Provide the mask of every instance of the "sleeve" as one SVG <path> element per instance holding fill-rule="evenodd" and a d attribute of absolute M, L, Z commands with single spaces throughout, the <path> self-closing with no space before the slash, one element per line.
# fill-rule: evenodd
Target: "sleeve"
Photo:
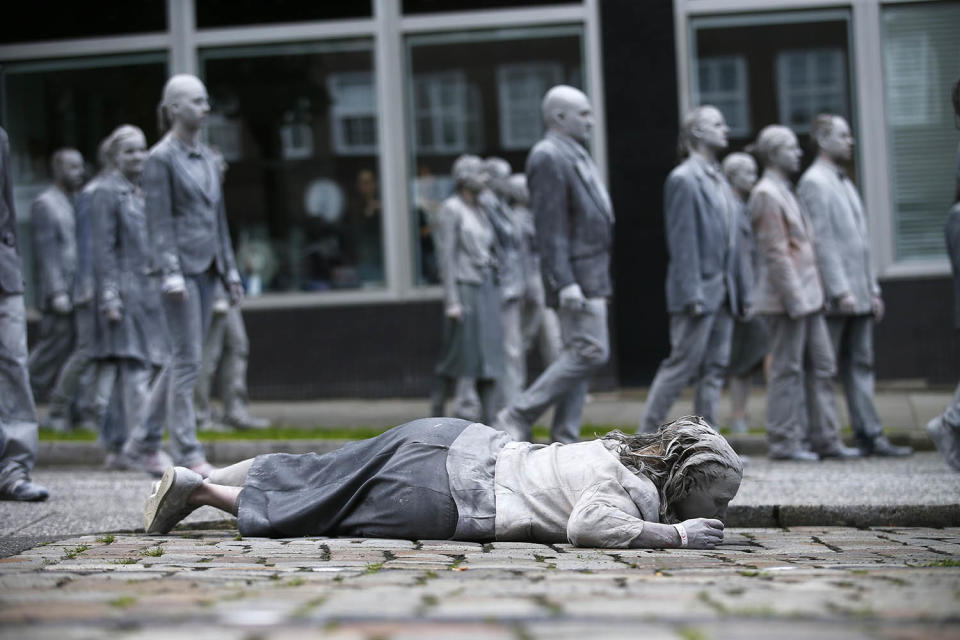
<path fill-rule="evenodd" d="M 735 209 L 737 224 L 735 249 L 735 280 L 736 280 L 741 313 L 744 313 L 753 306 L 755 298 L 755 276 L 753 260 L 754 246 L 753 232 L 744 205 L 740 204 Z"/>
<path fill-rule="evenodd" d="M 237 267 L 226 214 L 225 200 L 222 194 L 218 206 L 218 233 L 221 253 L 225 272 L 224 277 L 227 284 L 240 282 L 240 276 Z"/>
<path fill-rule="evenodd" d="M 626 548 L 642 546 L 641 536 L 646 522 L 636 515 L 639 511 L 629 493 L 616 480 L 606 480 L 584 492 L 573 508 L 567 524 L 567 539 L 574 546 L 608 548 Z"/>
<path fill-rule="evenodd" d="M 31 233 L 38 271 L 38 277 L 47 300 L 37 301 L 41 308 L 45 306 L 53 296 L 69 292 L 63 268 L 58 237 L 58 226 L 55 215 L 46 199 L 42 196 L 33 201 L 31 208 Z"/>
<path fill-rule="evenodd" d="M 551 153 L 542 151 L 535 151 L 528 164 L 527 171 L 528 184 L 531 198 L 530 207 L 533 213 L 544 282 L 556 293 L 568 285 L 576 283 L 570 257 L 569 202 L 568 191 L 560 159 Z"/>
<path fill-rule="evenodd" d="M 797 191 L 798 200 L 808 215 L 813 228 L 813 243 L 819 269 L 828 301 L 832 301 L 844 293 L 852 291 L 844 270 L 842 256 L 844 238 L 840 237 L 834 221 L 834 216 L 827 187 L 810 178 L 805 178 L 800 181 Z"/>
<path fill-rule="evenodd" d="M 172 204 L 172 182 L 169 164 L 158 154 L 152 153 L 146 161 L 142 178 L 142 184 L 145 200 L 145 209 L 150 247 L 152 266 L 162 276 L 181 275 L 181 271 Z"/>
<path fill-rule="evenodd" d="M 0 128 L 0 170 L 2 170 L 3 191 L 2 195 L 11 221 L 10 230 L 15 241 L 14 244 L 15 249 L 19 254 L 19 247 L 16 241 L 17 231 L 16 216 L 13 193 L 12 168 L 11 170 L 9 139 L 6 133 Z"/>
<path fill-rule="evenodd" d="M 117 200 L 113 190 L 102 186 L 94 191 L 90 198 L 89 207 L 90 224 L 92 228 L 93 260 L 95 278 L 100 298 L 99 303 L 101 309 L 121 306 L 120 277 L 120 255 L 119 228 Z"/>
<path fill-rule="evenodd" d="M 664 217 L 666 241 L 670 262 L 670 289 L 677 293 L 673 303 L 679 307 L 704 303 L 701 278 L 700 255 L 696 221 L 695 184 L 681 175 L 673 174 L 668 179 L 664 188 Z"/>
<path fill-rule="evenodd" d="M 445 306 L 449 308 L 460 303 L 456 286 L 457 272 L 456 264 L 457 240 L 460 218 L 454 207 L 449 203 L 445 202 L 438 212 L 435 228 L 436 232 L 437 252 L 440 272 L 442 280 Z"/>
<path fill-rule="evenodd" d="M 779 203 L 770 195 L 764 192 L 755 192 L 751 198 L 749 206 L 759 255 L 767 266 L 770 281 L 774 289 L 780 297 L 789 316 L 796 318 L 799 314 L 799 309 L 802 303 L 800 295 L 802 285 L 790 258 L 788 232 Z"/>

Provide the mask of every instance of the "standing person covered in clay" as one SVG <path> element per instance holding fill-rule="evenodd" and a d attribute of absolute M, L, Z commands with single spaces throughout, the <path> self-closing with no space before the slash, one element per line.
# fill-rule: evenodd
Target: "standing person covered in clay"
<path fill-rule="evenodd" d="M 172 352 L 154 385 L 145 418 L 133 431 L 123 451 L 140 462 L 143 469 L 153 475 L 161 475 L 166 465 L 160 453 L 164 430 L 169 428 L 173 460 L 205 477 L 214 469 L 206 460 L 202 445 L 197 441 L 194 390 L 200 367 L 203 341 L 210 322 L 215 282 L 221 280 L 234 300 L 241 299 L 243 291 L 231 244 L 216 158 L 198 138 L 210 109 L 206 87 L 192 75 L 175 75 L 166 82 L 159 108 L 160 130 L 168 133 L 150 151 L 144 166 L 142 182 L 144 194 L 151 265 L 161 279 L 161 298 Z"/>
<path fill-rule="evenodd" d="M 56 151 L 50 160 L 54 183 L 32 202 L 30 214 L 36 281 L 36 304 L 41 313 L 39 337 L 31 352 L 29 360 L 30 381 L 35 398 L 45 399 L 52 390 L 62 366 L 72 352 L 75 339 L 72 296 L 74 289 L 77 264 L 74 199 L 84 180 L 84 165 L 82 155 L 75 149 L 65 148 Z M 54 416 L 53 426 L 73 426 L 69 416 Z"/>
<path fill-rule="evenodd" d="M 875 323 L 882 320 L 884 308 L 880 287 L 871 261 L 869 232 L 862 200 L 842 166 L 851 160 L 854 142 L 848 123 L 841 117 L 830 113 L 816 116 L 811 128 L 811 137 L 817 149 L 817 157 L 801 178 L 797 187 L 797 195 L 813 226 L 817 261 L 826 297 L 827 321 L 856 444 L 864 455 L 899 457 L 911 454 L 912 448 L 893 445 L 884 435 L 881 420 L 874 405 L 874 382 L 873 331 Z"/>
<path fill-rule="evenodd" d="M 503 340 L 501 321 L 500 293 L 495 282 L 495 232 L 486 214 L 479 204 L 478 197 L 485 187 L 484 163 L 478 156 L 464 155 L 455 160 L 452 171 L 456 186 L 456 193 L 444 202 L 437 216 L 437 249 L 443 283 L 445 315 L 444 336 L 444 350 L 436 371 L 438 376 L 455 380 L 454 416 L 470 420 L 490 420 L 495 412 L 497 385 L 504 371 Z"/>
<path fill-rule="evenodd" d="M 609 269 L 614 227 L 614 214 L 611 201 L 598 169 L 585 147 L 594 123 L 592 108 L 586 95 L 573 87 L 558 84 L 547 92 L 541 105 L 547 134 L 531 149 L 525 171 L 530 192 L 547 305 L 557 309 L 562 331 L 563 348 L 558 358 L 551 363 L 535 382 L 499 413 L 493 426 L 520 440 L 530 440 L 534 421 L 550 407 L 554 407 L 551 440 L 568 444 L 579 440 L 583 408 L 591 375 L 606 363 L 609 357 L 609 332 L 607 324 L 607 300 L 613 292 Z"/>
<path fill-rule="evenodd" d="M 315 535 L 487 541 L 523 541 L 609 548 L 713 548 L 722 541 L 727 505 L 739 489 L 743 463 L 723 437 L 697 417 L 686 417 L 661 427 L 657 433 L 631 436 L 616 432 L 592 441 L 569 444 L 536 445 L 512 440 L 509 435 L 486 426 L 452 418 L 426 418 L 398 426 L 377 437 L 353 443 L 329 454 L 268 454 L 215 471 L 208 482 L 186 468 L 170 468 L 145 504 L 145 532 L 163 534 L 200 505 L 211 505 L 238 516 L 240 535 L 282 537 Z"/>
<path fill-rule="evenodd" d="M 823 457 L 857 457 L 860 451 L 844 446 L 839 436 L 839 421 L 834 393 L 835 359 L 824 315 L 824 294 L 816 264 L 812 226 L 794 195 L 789 176 L 798 171 L 802 153 L 794 133 L 782 125 L 769 125 L 761 131 L 754 146 L 764 168 L 763 176 L 754 189 L 748 203 L 760 260 L 755 304 L 757 312 L 766 316 L 771 336 L 771 364 L 767 387 L 767 435 L 771 459 L 816 461 Z"/>
<path fill-rule="evenodd" d="M 168 349 L 156 278 L 150 274 L 147 228 L 141 179 L 147 152 L 145 135 L 138 127 L 123 124 L 108 137 L 107 150 L 114 170 L 103 177 L 91 197 L 90 208 L 97 315 L 95 320 L 94 351 L 98 363 L 95 406 L 99 415 L 105 415 L 118 379 L 122 420 L 116 427 L 107 431 L 102 439 L 114 467 L 140 469 L 137 455 L 121 452 L 130 431 L 142 422 L 154 369 L 162 365 Z"/>
<path fill-rule="evenodd" d="M 679 146 L 686 159 L 671 172 L 664 187 L 664 215 L 669 262 L 666 279 L 667 309 L 670 315 L 670 355 L 661 364 L 651 385 L 640 424 L 640 431 L 651 433 L 664 420 L 679 394 L 692 380 L 695 385 L 694 412 L 716 425 L 716 412 L 729 359 L 734 316 L 739 316 L 744 306 L 744 291 L 739 279 L 737 202 L 722 174 L 716 158 L 717 152 L 727 147 L 728 128 L 722 114 L 714 107 L 707 105 L 693 110 L 684 117 Z"/>

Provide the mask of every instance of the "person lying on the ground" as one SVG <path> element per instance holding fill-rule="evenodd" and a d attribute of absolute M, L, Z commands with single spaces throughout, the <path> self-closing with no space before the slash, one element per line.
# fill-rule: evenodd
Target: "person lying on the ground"
<path fill-rule="evenodd" d="M 245 536 L 282 537 L 329 536 L 486 541 L 568 542 L 577 546 L 613 548 L 639 547 L 712 549 L 722 541 L 727 505 L 739 489 L 743 463 L 724 438 L 699 417 L 685 417 L 660 427 L 656 433 L 628 435 L 616 431 L 594 441 L 546 446 L 514 441 L 505 433 L 477 423 L 451 418 L 424 418 L 394 428 L 375 438 L 352 443 L 328 454 L 267 454 L 215 471 L 208 480 L 184 467 L 169 468 L 145 504 L 145 529 L 148 534 L 166 533 L 199 506 L 210 505 L 237 516 L 239 532 Z"/>

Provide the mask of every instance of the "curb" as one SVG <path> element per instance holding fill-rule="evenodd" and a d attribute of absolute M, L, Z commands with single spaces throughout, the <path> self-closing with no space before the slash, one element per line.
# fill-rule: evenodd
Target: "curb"
<path fill-rule="evenodd" d="M 866 527 L 954 527 L 960 524 L 960 504 L 936 505 L 838 505 L 834 506 L 812 505 L 730 505 L 725 526 L 736 528 L 823 526 Z"/>

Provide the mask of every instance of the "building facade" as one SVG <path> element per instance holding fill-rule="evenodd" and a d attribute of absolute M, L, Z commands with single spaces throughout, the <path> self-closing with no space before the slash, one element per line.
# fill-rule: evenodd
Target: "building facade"
<path fill-rule="evenodd" d="M 542 134 L 538 103 L 546 88 L 561 82 L 583 88 L 595 105 L 598 120 L 591 150 L 609 181 L 618 218 L 613 327 L 615 357 L 597 383 L 602 386 L 645 384 L 667 350 L 661 193 L 663 180 L 673 165 L 678 115 L 689 106 L 709 101 L 721 107 L 731 122 L 732 149 L 741 147 L 769 122 L 782 121 L 803 134 L 812 116 L 824 109 L 847 115 L 860 142 L 853 171 L 864 193 L 890 317 L 878 328 L 878 360 L 882 377 L 951 380 L 957 373 L 957 349 L 949 322 L 950 292 L 941 231 L 951 194 L 957 140 L 948 95 L 960 71 L 960 3 L 948 2 L 693 0 L 587 0 L 567 3 L 495 0 L 362 0 L 350 2 L 257 2 L 253 0 L 148 0 L 113 5 L 94 16 L 67 2 L 0 35 L 0 119 L 11 135 L 17 208 L 25 226 L 29 201 L 49 182 L 48 156 L 59 146 L 75 146 L 92 160 L 98 141 L 122 121 L 137 124 L 156 142 L 155 107 L 169 73 L 195 73 L 207 83 L 213 106 L 206 135 L 230 163 L 225 190 L 234 245 L 249 294 L 243 308 L 251 340 L 250 392 L 257 398 L 425 395 L 440 346 L 442 310 L 430 227 L 433 213 L 452 187 L 448 167 L 461 152 L 505 157 L 520 172 L 528 149 Z M 26 263 L 32 258 L 25 227 L 20 239 Z"/>

